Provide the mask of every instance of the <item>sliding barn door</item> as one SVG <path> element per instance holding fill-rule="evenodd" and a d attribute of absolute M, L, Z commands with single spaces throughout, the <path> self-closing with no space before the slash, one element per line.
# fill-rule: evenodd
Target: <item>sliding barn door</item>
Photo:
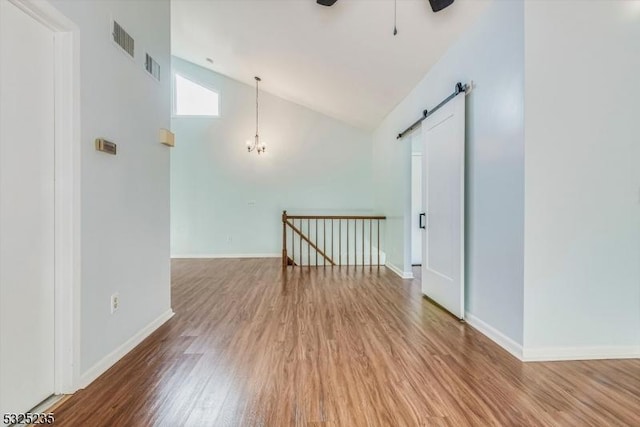
<path fill-rule="evenodd" d="M 464 265 L 464 193 L 465 149 L 465 94 L 461 93 L 426 119 L 422 124 L 423 150 L 423 205 L 425 216 L 422 262 L 422 290 L 424 294 L 460 319 L 464 319 L 464 286 L 465 282 Z"/>

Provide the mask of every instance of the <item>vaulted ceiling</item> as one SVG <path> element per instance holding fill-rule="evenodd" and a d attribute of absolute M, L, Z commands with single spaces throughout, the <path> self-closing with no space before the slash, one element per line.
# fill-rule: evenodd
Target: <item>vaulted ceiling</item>
<path fill-rule="evenodd" d="M 364 129 L 373 129 L 411 90 L 463 31 L 470 27 L 487 6 L 489 0 L 456 0 L 452 6 L 437 13 L 432 12 L 427 0 L 397 0 L 397 36 L 393 36 L 394 20 L 394 0 L 339 0 L 333 7 L 324 7 L 316 4 L 315 0 L 172 0 L 172 50 L 174 55 L 253 86 L 256 74 L 262 78 L 261 89 Z"/>

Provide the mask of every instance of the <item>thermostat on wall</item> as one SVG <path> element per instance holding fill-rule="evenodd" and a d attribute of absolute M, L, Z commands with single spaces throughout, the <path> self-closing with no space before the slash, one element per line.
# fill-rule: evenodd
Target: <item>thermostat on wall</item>
<path fill-rule="evenodd" d="M 165 145 L 170 147 L 174 147 L 175 145 L 175 135 L 170 131 L 166 129 L 162 128 L 161 130 L 160 128 L 159 138 L 160 142 Z"/>
<path fill-rule="evenodd" d="M 110 154 L 115 155 L 117 150 L 117 145 L 114 143 L 101 138 L 99 138 L 95 140 L 95 142 L 96 150 Z"/>

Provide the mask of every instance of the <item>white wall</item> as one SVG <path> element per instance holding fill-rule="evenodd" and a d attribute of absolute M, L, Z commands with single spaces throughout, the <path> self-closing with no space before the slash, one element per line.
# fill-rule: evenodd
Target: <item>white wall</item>
<path fill-rule="evenodd" d="M 170 308 L 169 219 L 169 149 L 158 143 L 158 128 L 170 126 L 170 6 L 168 0 L 139 1 L 91 1 L 51 0 L 53 4 L 80 28 L 81 152 L 82 171 L 81 194 L 82 223 L 81 228 L 81 373 L 86 372 Z M 112 15 L 136 40 L 136 61 L 127 57 L 111 42 L 110 21 Z M 143 69 L 145 50 L 160 63 L 164 77 L 161 84 L 149 77 Z M 114 157 L 94 150 L 94 140 L 103 137 L 118 143 L 118 154 Z M 115 315 L 110 315 L 110 297 L 115 291 L 120 293 L 120 309 Z"/>
<path fill-rule="evenodd" d="M 640 346 L 640 85 L 640 2 L 618 1 L 538 1 L 525 3 L 526 50 L 526 144 L 525 311 L 525 356 L 565 355 L 591 354 L 595 356 L 622 354 Z"/>
<path fill-rule="evenodd" d="M 408 96 L 388 115 L 374 133 L 374 150 L 375 208 L 393 217 L 387 228 L 388 261 L 407 272 L 409 247 L 408 228 L 409 183 L 411 140 L 407 138 L 400 142 L 395 139 L 396 135 L 421 115 L 422 110 L 436 105 L 453 91 L 456 82 L 476 82 L 476 88 L 467 98 L 467 263 L 467 311 L 518 343 L 522 344 L 523 278 L 523 192 L 524 162 L 523 97 L 524 75 L 523 5 L 521 1 L 500 1 L 492 4 L 478 22 L 455 43 Z"/>
<path fill-rule="evenodd" d="M 176 135 L 176 147 L 172 150 L 171 173 L 172 256 L 281 255 L 281 212 L 286 208 L 290 214 L 305 212 L 370 213 L 372 208 L 371 145 L 370 134 L 308 109 L 264 92 L 260 93 L 260 137 L 269 144 L 266 154 L 248 153 L 244 142 L 255 134 L 255 88 L 174 57 L 173 66 L 177 73 L 219 91 L 221 116 L 217 118 L 195 118 L 173 117 L 172 128 Z"/>

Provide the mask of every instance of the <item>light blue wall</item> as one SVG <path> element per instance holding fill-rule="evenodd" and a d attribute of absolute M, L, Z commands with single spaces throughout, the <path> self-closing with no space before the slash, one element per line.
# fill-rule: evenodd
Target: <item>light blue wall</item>
<path fill-rule="evenodd" d="M 495 1 L 475 25 L 461 37 L 402 102 L 388 115 L 374 133 L 373 146 L 375 208 L 393 218 L 387 225 L 388 260 L 398 268 L 408 272 L 410 243 L 409 188 L 411 137 L 398 143 L 395 136 L 418 117 L 423 109 L 433 107 L 453 91 L 456 82 L 475 82 L 476 88 L 467 98 L 467 236 L 467 292 L 466 299 L 467 311 L 518 343 L 523 341 L 524 158 L 523 100 L 524 82 L 524 27 L 523 2 L 517 1 Z"/>
<path fill-rule="evenodd" d="M 158 143 L 158 130 L 170 125 L 170 80 L 165 77 L 158 83 L 144 70 L 144 52 L 148 52 L 158 61 L 164 73 L 170 69 L 170 5 L 168 0 L 146 1 L 98 1 L 55 0 L 51 3 L 79 27 L 80 75 L 75 77 L 80 82 L 81 102 L 81 291 L 81 374 L 89 371 L 140 331 L 170 309 L 169 210 L 169 148 Z M 136 39 L 136 59 L 128 57 L 111 40 L 110 21 L 113 17 Z M 118 151 L 116 157 L 95 151 L 94 138 L 103 137 L 116 143 Z M 120 297 L 120 308 L 113 316 L 110 311 L 111 295 L 117 291 Z"/>
<path fill-rule="evenodd" d="M 255 134 L 255 88 L 177 58 L 173 58 L 174 70 L 184 76 L 217 90 L 220 94 L 220 118 L 172 118 L 172 129 L 176 135 L 176 144 L 171 157 L 171 247 L 173 256 L 242 255 L 279 255 L 281 250 L 281 212 L 286 208 L 290 213 L 318 212 L 370 213 L 372 208 L 371 134 L 264 92 L 260 93 L 260 136 L 268 145 L 267 154 L 247 153 L 245 142 Z"/>
<path fill-rule="evenodd" d="M 527 1 L 526 8 L 526 225 L 525 268 L 525 357 L 537 358 L 589 356 L 593 357 L 640 356 L 640 199 L 640 83 L 640 3 L 625 1 Z"/>

